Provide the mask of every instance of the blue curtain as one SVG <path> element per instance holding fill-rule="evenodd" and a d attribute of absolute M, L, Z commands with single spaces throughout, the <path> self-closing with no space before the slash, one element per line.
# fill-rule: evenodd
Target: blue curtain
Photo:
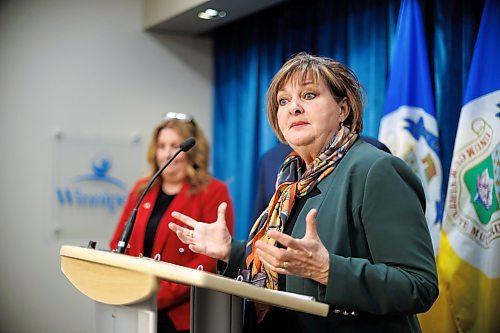
<path fill-rule="evenodd" d="M 272 77 L 287 58 L 300 51 L 336 58 L 352 68 L 365 88 L 367 97 L 364 118 L 364 136 L 377 137 L 379 125 L 383 112 L 387 75 L 400 1 L 378 0 L 337 1 L 323 0 L 309 1 L 289 1 L 221 28 L 214 32 L 214 86 L 213 143 L 214 157 L 213 161 L 214 175 L 228 183 L 235 206 L 236 218 L 235 239 L 246 239 L 252 222 L 252 210 L 255 194 L 256 173 L 259 157 L 278 142 L 268 123 L 265 102 L 266 90 Z M 429 0 L 421 1 L 429 53 L 429 60 L 434 81 L 435 101 L 443 158 L 444 176 L 448 174 L 462 98 L 484 1 Z"/>

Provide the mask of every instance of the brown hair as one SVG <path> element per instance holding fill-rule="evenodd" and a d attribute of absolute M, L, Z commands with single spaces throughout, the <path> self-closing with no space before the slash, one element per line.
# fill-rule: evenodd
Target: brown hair
<path fill-rule="evenodd" d="M 196 141 L 196 145 L 187 152 L 188 158 L 188 163 L 187 172 L 188 180 L 191 186 L 190 194 L 194 194 L 207 186 L 210 181 L 211 176 L 208 170 L 209 150 L 208 142 L 202 131 L 193 120 L 189 121 L 174 119 L 170 119 L 159 124 L 153 131 L 147 154 L 147 161 L 150 167 L 149 177 L 151 177 L 158 171 L 161 166 L 158 166 L 156 162 L 156 155 L 158 138 L 160 131 L 166 128 L 173 129 L 183 141 L 190 137 L 194 137 Z"/>
<path fill-rule="evenodd" d="M 277 112 L 279 106 L 277 98 L 278 91 L 290 80 L 301 76 L 303 80 L 312 79 L 316 85 L 320 79 L 323 79 L 337 103 L 346 98 L 348 106 L 349 113 L 347 117 L 344 121 L 344 125 L 348 126 L 353 131 L 360 133 L 363 127 L 363 100 L 362 87 L 353 71 L 341 62 L 329 58 L 310 55 L 304 52 L 301 52 L 289 59 L 278 71 L 273 78 L 267 92 L 267 111 L 270 124 L 275 133 L 282 143 L 286 141 L 278 125 Z"/>

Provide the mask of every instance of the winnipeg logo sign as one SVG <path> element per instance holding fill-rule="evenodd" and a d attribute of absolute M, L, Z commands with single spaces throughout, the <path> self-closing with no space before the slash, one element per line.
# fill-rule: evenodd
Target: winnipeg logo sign
<path fill-rule="evenodd" d="M 60 206 L 64 206 L 78 208 L 94 208 L 101 209 L 103 208 L 112 213 L 123 206 L 126 199 L 127 186 L 123 181 L 107 174 L 111 170 L 112 163 L 111 158 L 104 156 L 99 156 L 92 161 L 91 166 L 91 173 L 75 176 L 67 185 L 56 187 L 56 192 L 57 202 Z"/>

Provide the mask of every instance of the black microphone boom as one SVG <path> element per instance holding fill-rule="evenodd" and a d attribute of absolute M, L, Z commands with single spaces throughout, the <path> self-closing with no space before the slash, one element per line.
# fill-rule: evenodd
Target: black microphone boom
<path fill-rule="evenodd" d="M 118 244 L 116 251 L 118 253 L 124 253 L 128 245 L 133 228 L 135 222 L 138 209 L 145 195 L 152 185 L 153 183 L 168 165 L 182 152 L 187 152 L 195 145 L 196 141 L 192 136 L 180 144 L 180 148 L 153 176 L 142 193 L 126 224 L 123 232 Z"/>
<path fill-rule="evenodd" d="M 187 139 L 182 143 L 180 144 L 180 148 L 183 152 L 187 152 L 188 151 L 194 146 L 196 142 L 195 138 L 191 137 Z"/>

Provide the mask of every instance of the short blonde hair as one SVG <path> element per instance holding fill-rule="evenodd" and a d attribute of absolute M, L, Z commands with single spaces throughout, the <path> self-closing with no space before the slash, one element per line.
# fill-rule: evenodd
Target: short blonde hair
<path fill-rule="evenodd" d="M 330 91 L 337 104 L 345 98 L 348 104 L 349 113 L 347 117 L 344 121 L 344 125 L 350 127 L 351 131 L 361 133 L 363 126 L 363 100 L 362 87 L 353 71 L 341 62 L 329 58 L 310 55 L 304 52 L 301 52 L 289 59 L 279 70 L 273 78 L 267 92 L 267 111 L 270 124 L 280 141 L 285 143 L 286 141 L 279 127 L 277 117 L 277 111 L 279 106 L 277 98 L 278 93 L 288 81 L 301 77 L 304 81 L 311 78 L 316 85 L 320 79 L 323 79 Z"/>
<path fill-rule="evenodd" d="M 156 162 L 156 156 L 158 137 L 161 130 L 169 128 L 175 131 L 183 141 L 190 137 L 194 137 L 196 141 L 196 145 L 187 152 L 188 158 L 188 165 L 187 170 L 188 180 L 191 185 L 190 194 L 193 194 L 206 187 L 210 181 L 211 176 L 208 170 L 209 152 L 209 147 L 207 139 L 201 130 L 194 121 L 187 121 L 175 119 L 170 119 L 159 124 L 153 131 L 152 137 L 149 146 L 147 156 L 147 161 L 150 166 L 149 178 L 151 177 L 158 171 L 161 166 L 158 166 Z"/>

